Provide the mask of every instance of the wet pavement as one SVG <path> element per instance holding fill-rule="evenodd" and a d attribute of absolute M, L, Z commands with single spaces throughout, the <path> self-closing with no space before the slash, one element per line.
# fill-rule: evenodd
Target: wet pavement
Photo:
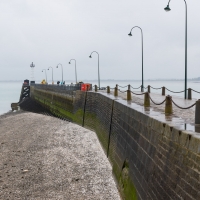
<path fill-rule="evenodd" d="M 131 101 L 127 101 L 127 96 L 125 92 L 124 94 L 122 89 L 121 91 L 123 92 L 118 91 L 118 97 L 116 98 L 113 96 L 114 92 L 112 89 L 110 94 L 106 94 L 106 90 L 102 90 L 97 92 L 102 93 L 108 97 L 116 99 L 116 101 L 120 101 L 121 103 L 131 107 L 143 113 L 152 117 L 153 118 L 170 125 L 170 126 L 178 128 L 180 130 L 185 130 L 192 131 L 200 133 L 200 127 L 199 125 L 195 125 L 195 105 L 191 108 L 187 109 L 181 109 L 172 104 L 173 110 L 173 114 L 165 114 L 165 102 L 161 105 L 155 105 L 151 100 L 150 103 L 150 107 L 144 107 L 144 95 L 137 95 L 135 94 L 140 94 L 142 93 L 140 92 L 131 91 L 135 93 L 134 95 L 132 92 L 132 99 Z M 179 106 L 182 107 L 188 107 L 193 104 L 197 101 L 197 99 L 187 100 L 183 98 L 175 96 L 172 96 L 173 101 Z M 161 94 L 150 93 L 150 95 L 152 99 L 155 103 L 160 103 L 164 101 L 165 100 L 165 96 L 159 95 Z"/>

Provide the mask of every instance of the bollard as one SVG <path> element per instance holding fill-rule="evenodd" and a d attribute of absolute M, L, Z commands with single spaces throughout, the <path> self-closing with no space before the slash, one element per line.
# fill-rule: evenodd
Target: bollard
<path fill-rule="evenodd" d="M 131 90 L 129 88 L 127 91 L 127 101 L 133 100 L 132 99 L 131 94 Z"/>
<path fill-rule="evenodd" d="M 172 98 L 169 94 L 167 97 L 166 95 L 165 109 L 165 114 L 172 114 L 173 113 L 172 104 Z"/>
<path fill-rule="evenodd" d="M 115 87 L 114 92 L 114 96 L 118 96 L 118 91 L 117 87 Z"/>
<path fill-rule="evenodd" d="M 191 100 L 192 98 L 192 89 L 190 88 L 188 88 L 188 99 Z"/>
<path fill-rule="evenodd" d="M 132 99 L 131 94 L 131 87 L 129 83 L 127 93 L 127 101 L 133 100 Z"/>
<path fill-rule="evenodd" d="M 150 93 L 150 85 L 148 85 L 148 93 Z"/>
<path fill-rule="evenodd" d="M 118 84 L 116 84 L 116 87 L 118 91 Z"/>
<path fill-rule="evenodd" d="M 163 85 L 162 90 L 162 95 L 165 96 L 165 87 Z"/>
<path fill-rule="evenodd" d="M 107 93 L 110 93 L 110 86 L 107 86 Z"/>
<path fill-rule="evenodd" d="M 150 99 L 149 94 L 150 93 L 146 92 L 144 98 L 144 107 L 149 107 L 150 105 Z"/>
<path fill-rule="evenodd" d="M 95 92 L 97 92 L 97 85 L 95 85 Z"/>
<path fill-rule="evenodd" d="M 195 124 L 200 124 L 200 98 L 197 102 L 196 100 L 195 114 Z"/>

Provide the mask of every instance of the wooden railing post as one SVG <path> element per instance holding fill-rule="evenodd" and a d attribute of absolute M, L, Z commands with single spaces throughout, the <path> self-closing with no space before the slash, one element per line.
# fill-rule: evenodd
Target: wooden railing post
<path fill-rule="evenodd" d="M 192 98 L 192 89 L 190 88 L 188 88 L 188 99 L 191 100 Z"/>
<path fill-rule="evenodd" d="M 107 93 L 110 93 L 110 86 L 107 86 Z"/>
<path fill-rule="evenodd" d="M 148 85 L 148 93 L 150 93 L 150 85 Z"/>
<path fill-rule="evenodd" d="M 200 124 L 200 99 L 196 101 L 195 114 L 195 124 Z"/>
<path fill-rule="evenodd" d="M 162 95 L 165 96 L 165 87 L 163 85 L 162 90 Z"/>
<path fill-rule="evenodd" d="M 143 95 L 145 95 L 144 98 L 144 107 L 149 107 L 150 105 L 150 100 L 149 93 L 147 92 Z"/>
<path fill-rule="evenodd" d="M 165 114 L 172 114 L 173 113 L 172 104 L 172 97 L 168 95 L 167 97 L 166 95 L 165 109 Z"/>
<path fill-rule="evenodd" d="M 128 85 L 127 96 L 127 101 L 133 100 L 132 99 L 131 94 L 131 90 L 130 85 Z"/>

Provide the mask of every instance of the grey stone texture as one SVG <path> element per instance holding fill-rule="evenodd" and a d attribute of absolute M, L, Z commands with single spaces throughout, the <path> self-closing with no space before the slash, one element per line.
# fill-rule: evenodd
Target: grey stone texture
<path fill-rule="evenodd" d="M 115 200 L 121 200 L 115 183 L 112 176 L 112 169 L 108 161 L 94 132 L 71 123 L 54 117 L 27 112 L 20 112 L 0 116 L 0 199 L 3 200 L 62 200 Z"/>

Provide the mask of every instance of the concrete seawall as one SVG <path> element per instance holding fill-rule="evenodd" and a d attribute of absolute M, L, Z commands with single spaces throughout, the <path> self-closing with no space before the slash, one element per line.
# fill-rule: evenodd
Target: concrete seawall
<path fill-rule="evenodd" d="M 200 134 L 193 132 L 179 130 L 151 117 L 141 106 L 133 103 L 131 104 L 121 99 L 116 99 L 111 95 L 92 92 L 85 92 L 77 91 L 73 94 L 62 94 L 51 91 L 44 90 L 33 86 L 31 89 L 31 99 L 38 103 L 44 108 L 55 115 L 69 120 L 90 129 L 95 131 L 102 145 L 102 146 L 112 165 L 113 173 L 116 179 L 120 191 L 124 199 L 159 199 L 200 199 Z"/>

